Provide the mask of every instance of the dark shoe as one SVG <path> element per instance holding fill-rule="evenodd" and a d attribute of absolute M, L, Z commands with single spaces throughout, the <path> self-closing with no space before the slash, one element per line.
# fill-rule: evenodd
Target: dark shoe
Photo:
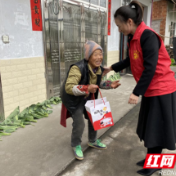
<path fill-rule="evenodd" d="M 144 160 L 142 160 L 136 163 L 136 165 L 141 166 L 143 167 L 145 162 L 145 158 Z"/>
<path fill-rule="evenodd" d="M 155 172 L 160 170 L 162 169 L 144 169 L 137 171 L 138 174 L 146 176 L 150 176 Z"/>

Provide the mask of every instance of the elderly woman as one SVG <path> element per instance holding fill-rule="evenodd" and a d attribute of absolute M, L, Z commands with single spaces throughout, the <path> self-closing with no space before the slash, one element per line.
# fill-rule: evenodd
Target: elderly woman
<path fill-rule="evenodd" d="M 118 80 L 113 82 L 109 81 L 103 82 L 101 81 L 103 72 L 104 69 L 101 66 L 103 59 L 103 52 L 102 48 L 98 44 L 93 41 L 87 41 L 84 47 L 85 51 L 85 58 L 82 60 L 72 65 L 71 66 L 68 72 L 68 74 L 61 88 L 61 97 L 63 104 L 62 103 L 61 120 L 61 124 L 66 127 L 66 123 L 65 122 L 66 118 L 70 115 L 73 120 L 73 126 L 71 138 L 71 145 L 73 149 L 75 156 L 78 160 L 83 160 L 83 153 L 81 147 L 81 140 L 85 125 L 84 121 L 83 114 L 88 121 L 88 136 L 89 140 L 88 145 L 91 147 L 98 149 L 105 149 L 107 148 L 105 144 L 101 143 L 99 139 L 97 139 L 97 131 L 95 131 L 88 117 L 84 106 L 87 100 L 92 99 L 92 95 L 95 94 L 95 100 L 98 96 L 98 90 L 99 86 L 105 89 L 116 88 L 120 85 Z"/>

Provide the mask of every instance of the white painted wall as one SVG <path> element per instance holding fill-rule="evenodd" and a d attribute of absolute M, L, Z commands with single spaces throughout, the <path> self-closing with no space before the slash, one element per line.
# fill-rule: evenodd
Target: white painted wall
<path fill-rule="evenodd" d="M 20 58 L 39 57 L 44 55 L 43 49 L 43 45 L 42 32 L 40 31 L 32 31 L 31 15 L 30 4 L 30 0 L 3 0 L 5 1 L 0 1 L 0 59 L 7 59 Z M 5 44 L 3 43 L 1 38 L 3 34 L 9 35 L 10 42 L 9 44 Z"/>
<path fill-rule="evenodd" d="M 43 47 L 42 32 L 36 31 L 32 31 L 31 15 L 30 6 L 30 1 L 28 0 L 6 0 L 4 1 L 0 1 L 0 55 L 0 59 L 7 59 L 33 57 L 44 56 Z M 111 34 L 108 38 L 108 51 L 115 51 L 119 50 L 119 42 L 120 38 L 117 26 L 115 25 L 113 16 L 115 12 L 121 5 L 121 0 L 112 0 L 111 13 Z M 146 6 L 145 11 L 146 16 L 147 16 L 146 20 L 146 24 L 150 27 L 151 4 L 151 0 L 140 0 L 141 3 L 145 6 Z M 10 44 L 5 44 L 3 43 L 1 38 L 3 34 L 9 35 L 10 40 Z"/>
<path fill-rule="evenodd" d="M 175 22 L 176 24 L 176 12 L 171 12 L 169 11 L 173 11 L 173 3 L 169 2 L 168 3 L 168 7 L 166 19 L 165 35 L 166 36 L 165 40 L 164 44 L 165 42 L 165 45 L 169 45 L 169 40 L 171 39 L 167 38 L 171 36 L 170 35 L 169 27 L 171 24 L 171 22 Z"/>

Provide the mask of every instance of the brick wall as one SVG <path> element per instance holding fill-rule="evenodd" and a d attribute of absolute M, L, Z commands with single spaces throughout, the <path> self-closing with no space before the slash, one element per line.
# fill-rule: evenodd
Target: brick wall
<path fill-rule="evenodd" d="M 2 83 L 3 97 L 4 105 L 5 117 L 6 117 L 18 106 L 20 106 L 21 111 L 25 108 L 35 103 L 40 102 L 46 99 L 46 83 L 44 74 L 45 70 L 44 59 L 43 57 L 37 57 L 35 58 L 25 58 L 21 59 L 5 60 L 0 60 L 0 68 Z"/>
<path fill-rule="evenodd" d="M 155 20 L 161 20 L 160 25 L 160 29 L 159 33 L 164 36 L 165 34 L 166 21 L 167 11 L 167 0 L 161 0 L 159 1 L 153 2 L 153 6 L 152 17 L 152 21 Z M 163 40 L 164 42 L 164 37 L 161 36 Z"/>

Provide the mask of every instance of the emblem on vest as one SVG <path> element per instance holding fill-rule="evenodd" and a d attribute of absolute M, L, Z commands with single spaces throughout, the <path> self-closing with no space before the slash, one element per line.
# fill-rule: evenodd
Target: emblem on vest
<path fill-rule="evenodd" d="M 139 57 L 139 51 L 135 50 L 133 56 L 133 57 L 136 61 Z"/>

